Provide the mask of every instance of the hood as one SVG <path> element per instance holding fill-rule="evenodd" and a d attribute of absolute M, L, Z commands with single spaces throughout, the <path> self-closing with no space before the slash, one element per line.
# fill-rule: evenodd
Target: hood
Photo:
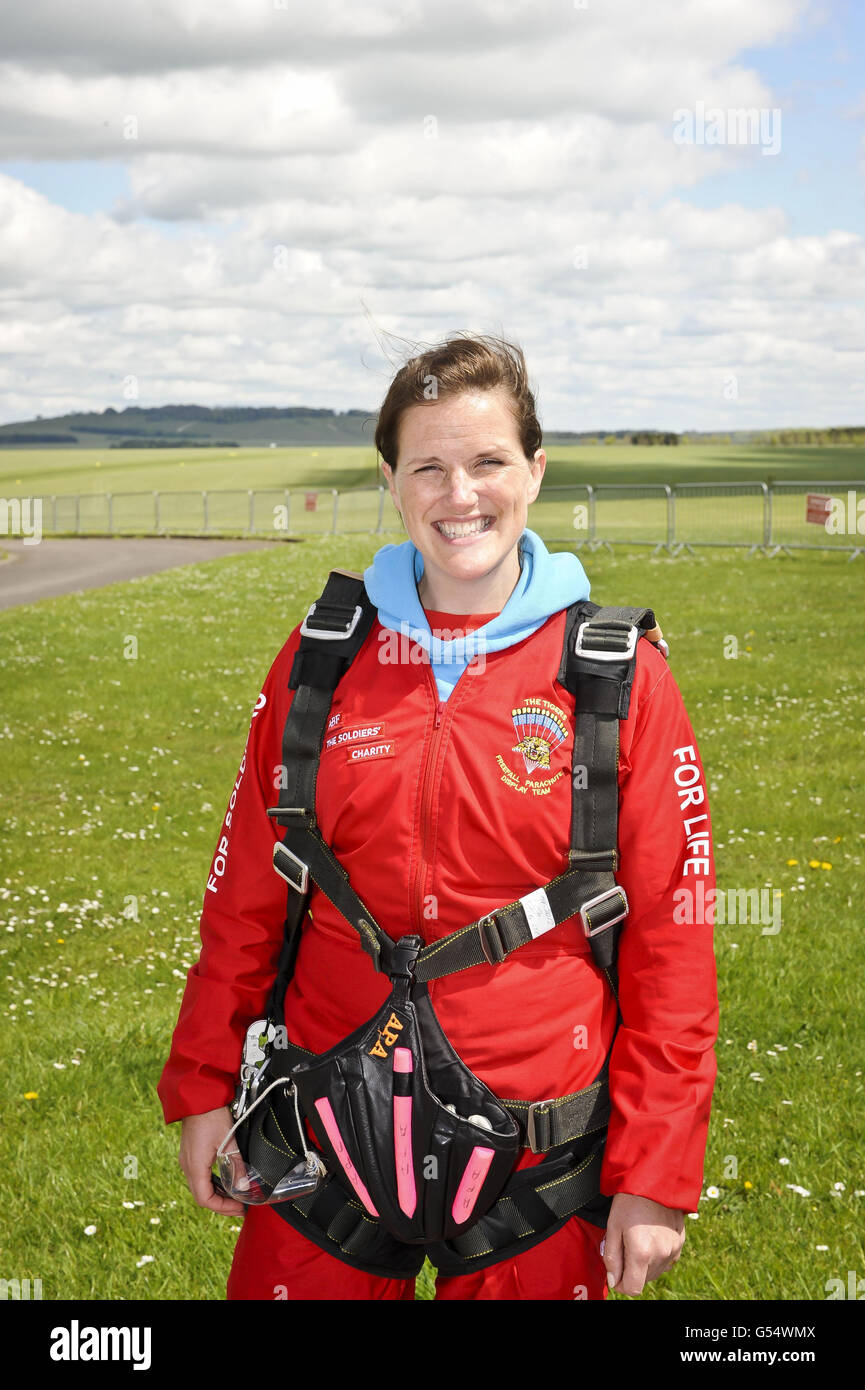
<path fill-rule="evenodd" d="M 515 645 L 533 633 L 549 617 L 577 600 L 589 598 L 590 584 L 578 557 L 570 552 L 551 554 L 535 531 L 525 528 L 520 541 L 523 553 L 520 577 L 503 610 L 491 620 L 464 637 L 447 642 L 433 636 L 416 588 L 424 568 L 422 555 L 411 541 L 382 546 L 362 576 L 370 599 L 377 609 L 380 623 L 428 650 L 441 700 L 446 701 L 471 657 Z"/>

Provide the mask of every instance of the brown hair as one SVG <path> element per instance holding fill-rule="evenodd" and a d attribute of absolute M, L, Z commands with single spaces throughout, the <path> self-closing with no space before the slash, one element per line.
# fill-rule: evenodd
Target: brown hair
<path fill-rule="evenodd" d="M 508 392 L 524 454 L 529 461 L 541 446 L 542 434 L 537 415 L 534 395 L 529 386 L 525 357 L 520 347 L 493 335 L 470 336 L 459 332 L 450 335 L 442 342 L 405 362 L 392 381 L 379 412 L 375 434 L 375 444 L 379 453 L 392 469 L 396 469 L 399 443 L 398 434 L 402 414 L 413 405 L 469 391 L 487 391 L 502 387 Z"/>

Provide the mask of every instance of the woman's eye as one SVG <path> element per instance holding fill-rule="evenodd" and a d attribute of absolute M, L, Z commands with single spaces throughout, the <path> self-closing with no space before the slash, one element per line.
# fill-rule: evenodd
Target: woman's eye
<path fill-rule="evenodd" d="M 416 474 L 420 474 L 431 471 L 438 471 L 437 465 L 426 465 L 412 471 Z M 496 466 L 502 466 L 502 460 L 495 458 L 477 460 L 479 464 L 490 464 Z"/>

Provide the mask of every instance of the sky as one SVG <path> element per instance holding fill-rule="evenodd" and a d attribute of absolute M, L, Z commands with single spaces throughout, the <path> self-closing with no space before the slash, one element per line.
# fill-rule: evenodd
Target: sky
<path fill-rule="evenodd" d="M 456 332 L 499 333 L 524 348 L 544 428 L 713 430 L 865 424 L 865 9 L 860 0 L 448 0 L 316 0 L 148 0 L 29 0 L 0 18 L 0 423 L 88 410 L 182 403 L 377 409 L 405 357 Z"/>

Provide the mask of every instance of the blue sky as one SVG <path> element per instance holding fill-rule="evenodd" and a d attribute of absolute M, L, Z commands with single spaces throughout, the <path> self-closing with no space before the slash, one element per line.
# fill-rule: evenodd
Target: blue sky
<path fill-rule="evenodd" d="M 759 72 L 781 110 L 782 148 L 780 155 L 763 157 L 755 150 L 744 167 L 733 172 L 711 175 L 686 193 L 690 201 L 703 208 L 717 208 L 730 201 L 754 208 L 775 203 L 786 211 L 793 235 L 815 235 L 838 227 L 865 233 L 865 80 L 865 6 L 849 0 L 834 0 L 819 23 L 808 24 L 798 36 L 766 48 L 743 49 L 737 61 Z"/>

